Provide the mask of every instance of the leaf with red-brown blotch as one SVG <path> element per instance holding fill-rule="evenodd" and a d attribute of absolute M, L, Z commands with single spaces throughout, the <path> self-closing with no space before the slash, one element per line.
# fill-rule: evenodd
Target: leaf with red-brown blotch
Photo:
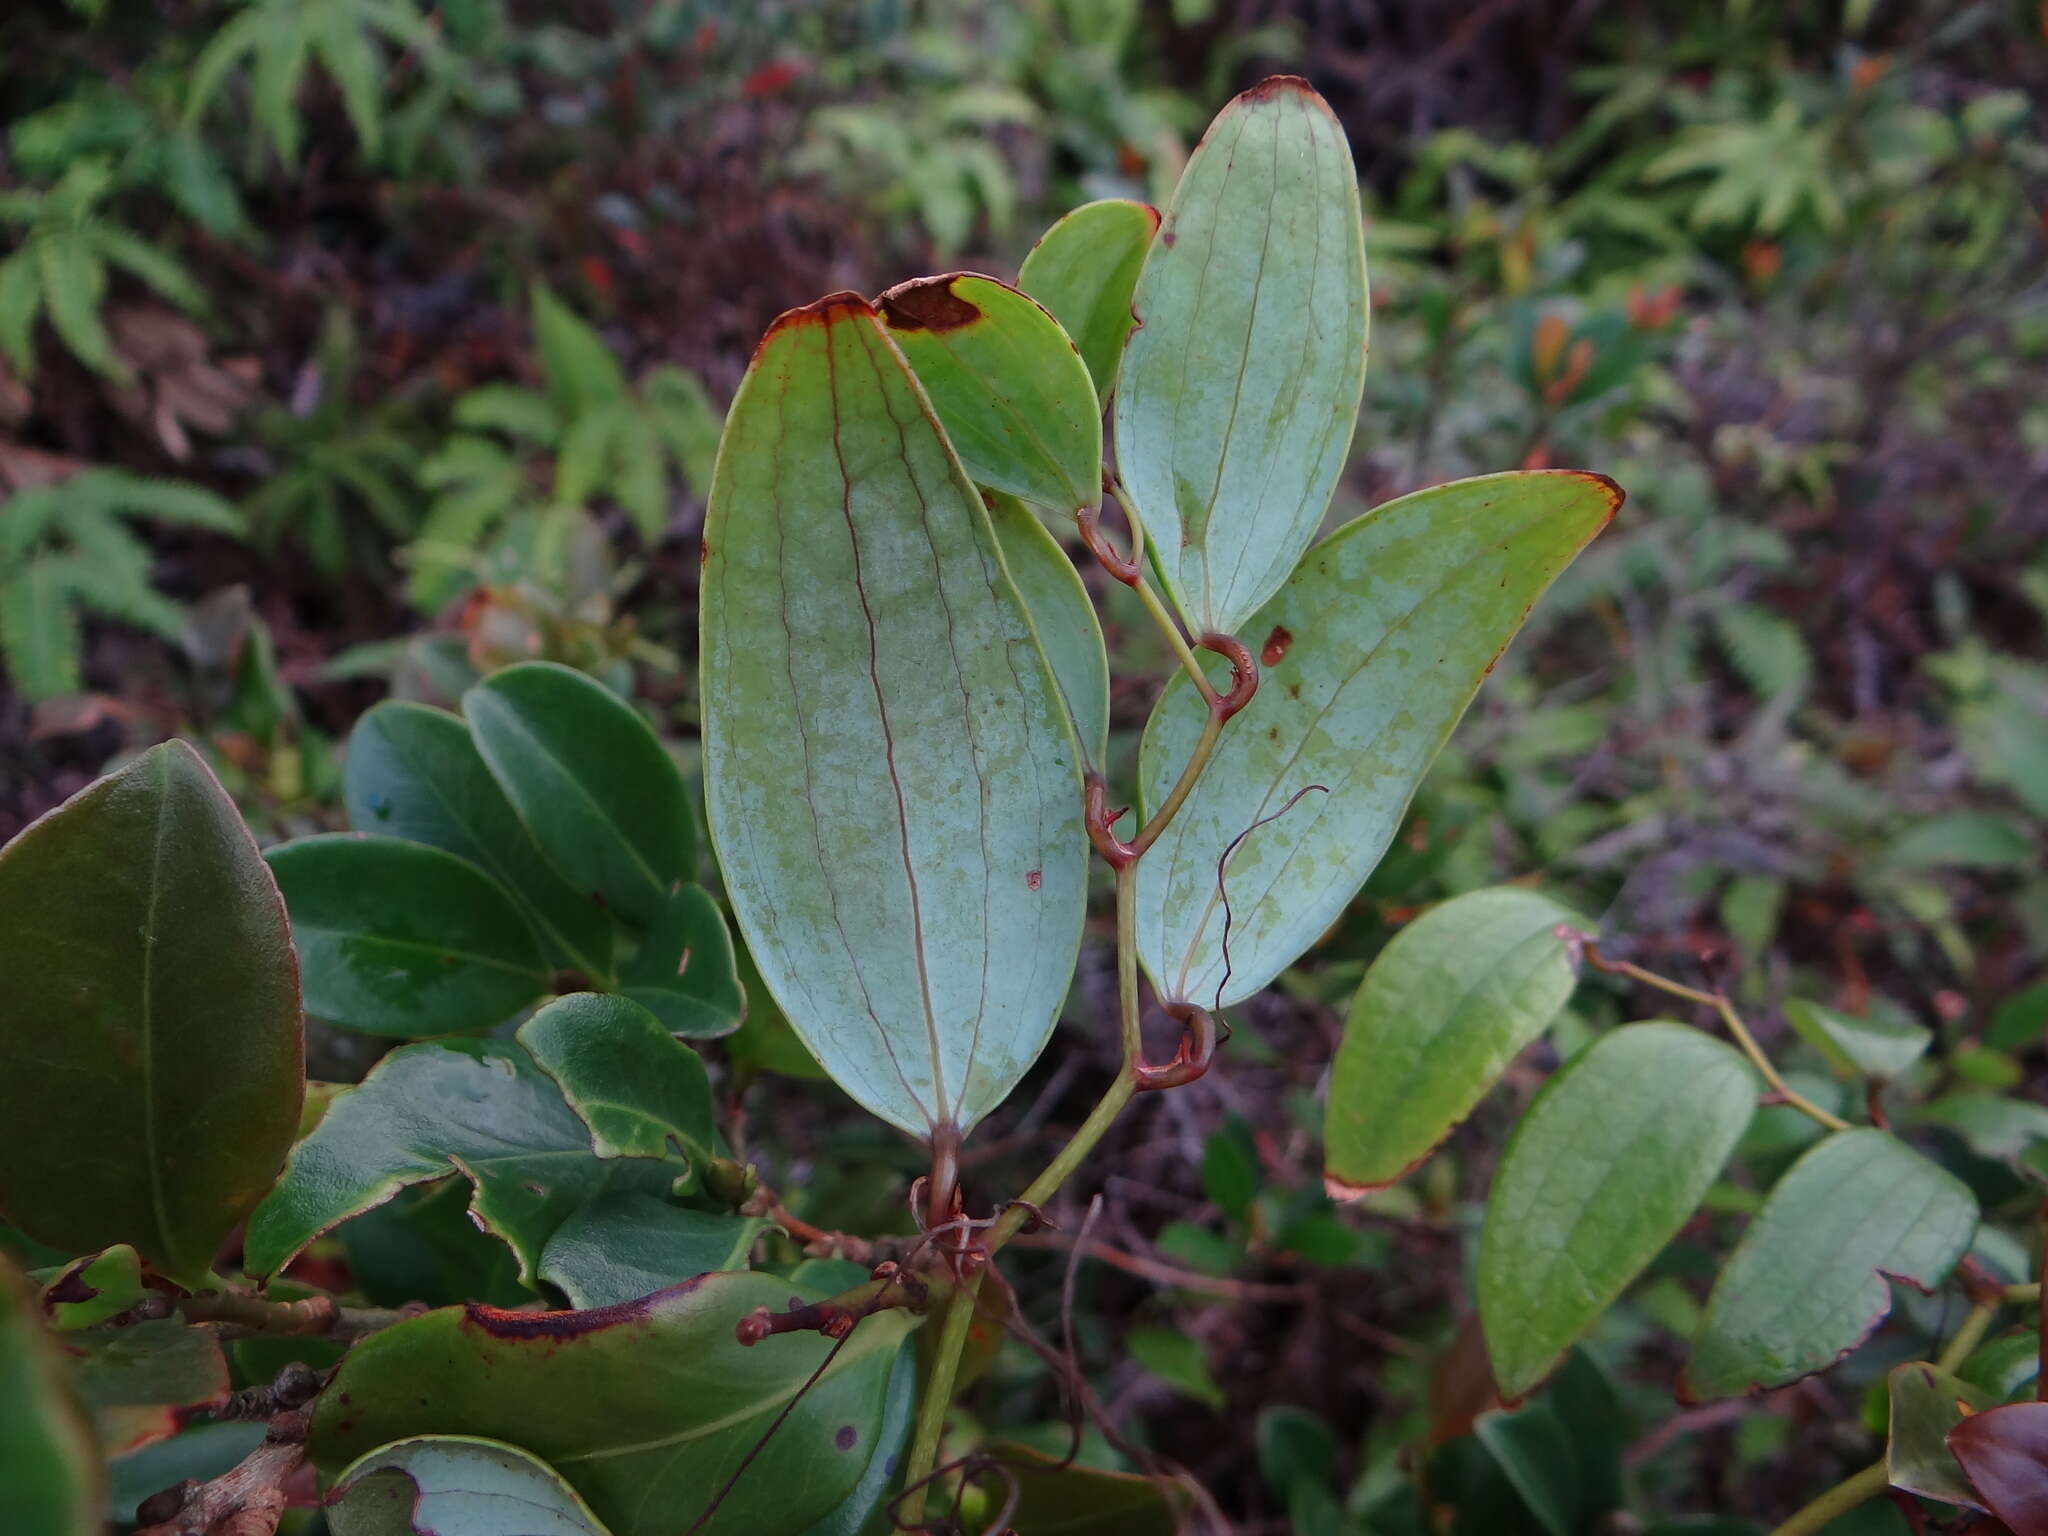
<path fill-rule="evenodd" d="M 1964 1418 L 1949 1434 L 1946 1441 L 1985 1505 L 2018 1536 L 2048 1536 L 2048 1402 L 2022 1402 L 1993 1408 Z"/>

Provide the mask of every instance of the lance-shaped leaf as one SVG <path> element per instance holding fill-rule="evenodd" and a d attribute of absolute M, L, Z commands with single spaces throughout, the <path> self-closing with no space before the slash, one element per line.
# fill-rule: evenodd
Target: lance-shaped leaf
<path fill-rule="evenodd" d="M 1074 564 L 1043 524 L 1016 499 L 998 493 L 990 497 L 989 515 L 1013 581 L 1027 608 L 1088 766 L 1099 766 L 1106 757 L 1110 682 L 1106 651 L 1098 617 Z"/>
<path fill-rule="evenodd" d="M 1108 198 L 1083 205 L 1062 216 L 1035 244 L 1020 267 L 1018 287 L 1038 302 L 1061 324 L 1087 364 L 1098 396 L 1106 400 L 1113 389 L 1126 339 L 1133 325 L 1132 298 L 1140 269 L 1161 221 L 1157 210 L 1141 202 Z"/>
<path fill-rule="evenodd" d="M 639 1298 L 712 1270 L 745 1270 L 754 1240 L 770 1224 L 763 1219 L 689 1209 L 645 1193 L 628 1191 L 602 1196 L 564 1222 L 549 1241 L 541 1260 L 540 1276 L 579 1308 L 603 1307 Z"/>
<path fill-rule="evenodd" d="M 712 1092 L 704 1064 L 696 1052 L 674 1038 L 649 1011 L 627 998 L 585 992 L 561 998 L 541 1009 L 518 1030 L 517 1039 L 590 1129 L 594 1151 L 602 1158 L 634 1157 L 661 1158 L 672 1149 L 689 1160 L 694 1171 L 710 1157 L 714 1136 Z"/>
<path fill-rule="evenodd" d="M 1133 300 L 1138 326 L 1126 345 L 1113 408 L 1118 471 L 1164 587 L 1195 631 L 1233 632 L 1282 585 L 1316 532 L 1347 456 L 1363 388 L 1368 318 L 1364 247 L 1356 178 L 1344 132 L 1321 98 L 1299 78 L 1274 77 L 1236 98 L 1220 112 L 1187 164 L 1139 275 Z"/>
<path fill-rule="evenodd" d="M 1550 1023 L 1576 986 L 1576 968 L 1569 946 L 1556 930 L 1583 922 L 1575 913 L 1534 892 L 1507 887 L 1473 892 L 1440 904 L 1401 930 L 1374 961 L 1354 999 L 1335 1060 L 1326 1111 L 1326 1182 L 1336 1198 L 1354 1197 L 1392 1182 L 1417 1166 L 1470 1111 L 1519 1052 Z"/>
<path fill-rule="evenodd" d="M 0 1255 L 0 1426 L 0 1512 L 5 1529 L 43 1536 L 98 1536 L 105 1529 L 101 1511 L 104 1470 L 94 1433 L 69 1384 L 55 1344 L 40 1324 L 33 1296 L 21 1274 Z"/>
<path fill-rule="evenodd" d="M 695 834 L 687 793 L 674 762 L 633 707 L 581 672 L 550 662 L 530 662 L 499 671 L 463 695 L 463 711 L 486 762 L 533 838 L 557 870 L 578 890 L 638 925 L 650 923 L 670 887 L 695 876 Z"/>
<path fill-rule="evenodd" d="M 529 924 L 504 888 L 473 864 L 425 843 L 356 834 L 331 834 L 297 840 L 270 850 L 267 859 L 290 909 L 292 933 L 304 974 L 306 1012 L 329 1023 L 366 1033 L 415 1038 L 498 1024 L 537 1000 L 548 988 L 549 976 Z"/>
<path fill-rule="evenodd" d="M 1087 366 L 1061 326 L 1033 299 L 993 279 L 967 272 L 912 280 L 886 291 L 875 303 L 881 321 L 916 374 L 969 476 L 977 483 L 1068 515 L 1096 505 L 1101 495 L 1101 410 Z"/>
<path fill-rule="evenodd" d="M 1262 663 L 1263 677 L 1250 704 L 1225 727 L 1215 754 L 1179 814 L 1137 867 L 1139 951 L 1154 980 L 1168 996 L 1227 1006 L 1261 989 L 1323 933 L 1357 892 L 1389 843 L 1425 771 L 1539 595 L 1610 518 L 1622 493 L 1606 478 L 1572 470 L 1482 476 L 1418 492 L 1358 518 L 1315 547 L 1245 634 Z M 1140 765 L 1144 801 L 1159 805 L 1197 746 L 1208 712 L 1187 679 L 1178 676 L 1163 693 L 1144 734 Z"/>
<path fill-rule="evenodd" d="M 902 359 L 862 298 L 838 294 L 780 318 L 763 342 L 731 410 L 707 517 L 700 610 L 706 797 L 712 833 L 736 918 L 768 988 L 819 1061 L 850 1094 L 883 1118 L 914 1132 L 971 1125 L 1005 1097 L 1044 1044 L 1065 994 L 1079 940 L 1085 876 L 1076 744 L 1023 603 L 1005 568 L 989 519 Z"/>
<path fill-rule="evenodd" d="M 1888 1079 L 1896 1076 L 1922 1057 L 1933 1039 L 1930 1031 L 1911 1022 L 1882 1016 L 1858 1018 L 1821 1005 L 1793 999 L 1783 1006 L 1787 1021 L 1801 1038 L 1818 1050 L 1839 1075 Z"/>
<path fill-rule="evenodd" d="M 304 1074 L 297 969 L 279 894 L 233 804 L 191 748 L 175 741 L 154 748 L 38 820 L 0 851 L 0 968 L 10 980 L 0 1040 L 6 1063 L 0 1078 L 0 1214 L 38 1240 L 74 1254 L 128 1242 L 160 1273 L 188 1287 L 204 1283 L 218 1244 L 267 1190 L 296 1130 Z"/>
<path fill-rule="evenodd" d="M 778 1334 L 749 1349 L 734 1338 L 735 1325 L 756 1307 L 787 1307 L 792 1283 L 762 1274 L 719 1273 L 607 1309 L 533 1314 L 476 1306 L 444 1310 L 384 1330 L 355 1346 L 316 1408 L 310 1445 L 322 1466 L 336 1467 L 395 1439 L 427 1434 L 467 1434 L 507 1442 L 542 1458 L 570 1483 L 617 1536 L 669 1536 L 696 1528 L 701 1536 L 800 1529 L 834 1509 L 859 1485 L 875 1446 L 899 1345 L 915 1319 L 894 1311 L 858 1323 L 815 1384 L 806 1385 L 834 1344 L 813 1334 Z M 756 1445 L 760 1448 L 709 1521 L 693 1527 Z"/>
<path fill-rule="evenodd" d="M 522 906 L 554 963 L 572 965 L 599 980 L 611 973 L 615 928 L 599 906 L 566 883 L 541 854 L 485 764 L 464 721 L 453 713 L 410 702 L 387 700 L 361 717 L 348 739 L 342 790 L 352 828 L 359 832 L 392 836 L 440 848 L 491 874 Z"/>
<path fill-rule="evenodd" d="M 505 1239 L 519 1260 L 521 1280 L 532 1286 L 541 1252 L 558 1227 L 579 1208 L 612 1188 L 664 1193 L 685 1169 L 678 1163 L 635 1158 L 599 1159 L 592 1150 L 590 1128 L 573 1113 L 554 1084 L 516 1044 L 458 1039 L 400 1049 L 383 1058 L 358 1087 L 337 1099 L 314 1132 L 294 1148 L 283 1176 L 250 1220 L 245 1246 L 246 1265 L 254 1275 L 272 1275 L 322 1232 L 416 1184 L 461 1172 L 475 1185 L 470 1211 L 480 1225 Z"/>
<path fill-rule="evenodd" d="M 1914 1361 L 1895 1367 L 1888 1377 L 1889 1425 L 1885 1457 L 1890 1484 L 1924 1497 L 1959 1505 L 1982 1507 L 1945 1439 L 1964 1418 L 1997 1405 L 1999 1398 L 1926 1362 Z"/>
<path fill-rule="evenodd" d="M 747 1011 L 731 935 L 715 900 L 701 886 L 686 884 L 675 887 L 663 898 L 634 956 L 620 971 L 619 990 L 656 1016 L 669 1033 L 690 1038 L 709 1038 L 731 1033 Z"/>
<path fill-rule="evenodd" d="M 389 1444 L 365 1455 L 340 1472 L 327 1502 L 327 1526 L 337 1536 L 563 1536 L 610 1536 L 589 1508 L 568 1484 L 543 1462 L 512 1445 L 468 1436 L 421 1436 Z"/>
<path fill-rule="evenodd" d="M 1837 1132 L 1808 1151 L 1781 1177 L 1741 1239 L 1713 1288 L 1682 1382 L 1687 1393 L 1699 1399 L 1770 1389 L 1827 1368 L 1860 1344 L 1890 1312 L 1892 1280 L 1930 1290 L 1945 1278 L 1971 1242 L 1979 1216 L 1975 1199 L 1960 1181 L 1882 1130 L 1860 1128 Z"/>
<path fill-rule="evenodd" d="M 1947 1442 L 1983 1506 L 2015 1533 L 2037 1533 L 2048 1528 L 2048 1402 L 2024 1402 L 1997 1406 L 1965 1418 L 1950 1431 Z"/>
<path fill-rule="evenodd" d="M 1747 1063 L 1731 1048 L 1689 1027 L 1667 1023 L 1629 1025 L 1602 1037 L 1550 1079 L 1507 1143 L 1489 1196 L 1478 1265 L 1478 1302 L 1488 1350 L 1503 1396 L 1516 1399 L 1530 1391 L 1689 1219 L 1749 1123 L 1759 1087 Z"/>

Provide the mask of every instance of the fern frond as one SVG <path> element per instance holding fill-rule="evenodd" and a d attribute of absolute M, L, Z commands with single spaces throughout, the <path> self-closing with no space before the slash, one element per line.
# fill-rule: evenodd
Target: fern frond
<path fill-rule="evenodd" d="M 208 307 L 206 296 L 197 283 L 175 258 L 127 230 L 102 222 L 94 222 L 87 236 L 101 257 L 135 276 L 166 299 L 191 313 L 203 313 Z"/>
<path fill-rule="evenodd" d="M 1745 682 L 1761 699 L 1797 701 L 1811 684 L 1812 658 L 1799 628 L 1789 620 L 1756 606 L 1741 604 L 1720 608 L 1713 616 L 1715 634 L 1726 656 Z"/>
<path fill-rule="evenodd" d="M 106 268 L 84 237 L 50 233 L 37 238 L 33 247 L 49 322 L 72 352 L 96 372 L 125 383 L 133 376 L 113 350 L 111 339 L 99 315 L 106 288 Z"/>
<path fill-rule="evenodd" d="M 77 692 L 81 685 L 78 621 L 60 574 L 46 561 L 30 563 L 0 580 L 0 658 L 20 695 L 33 702 Z"/>
<path fill-rule="evenodd" d="M 34 362 L 33 330 L 44 302 L 34 251 L 24 247 L 0 262 L 0 346 L 17 373 L 26 380 L 33 374 Z"/>

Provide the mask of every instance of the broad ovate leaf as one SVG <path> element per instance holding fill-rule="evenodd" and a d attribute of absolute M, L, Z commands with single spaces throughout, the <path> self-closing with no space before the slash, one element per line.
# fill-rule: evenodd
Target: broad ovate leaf
<path fill-rule="evenodd" d="M 695 832 L 687 792 L 673 760 L 632 706 L 592 678 L 552 662 L 529 662 L 498 671 L 463 695 L 463 710 L 481 754 L 530 834 L 554 867 L 579 893 L 636 924 L 650 923 L 669 889 L 695 875 Z"/>
<path fill-rule="evenodd" d="M 1113 390 L 1126 339 L 1135 321 L 1131 305 L 1138 274 L 1160 224 L 1159 211 L 1144 203 L 1121 199 L 1104 199 L 1077 207 L 1058 220 L 1035 244 L 1020 267 L 1018 287 L 1042 305 L 1059 323 L 1086 361 L 1097 395 L 1106 401 Z"/>
<path fill-rule="evenodd" d="M 1542 1032 L 1569 998 L 1578 979 L 1571 946 L 1558 930 L 1583 923 L 1576 914 L 1536 892 L 1506 887 L 1470 892 L 1433 908 L 1400 931 L 1373 962 L 1353 1002 L 1335 1060 L 1326 1108 L 1325 1175 L 1333 1197 L 1348 1198 L 1386 1186 L 1417 1166 L 1470 1111 L 1519 1052 Z"/>
<path fill-rule="evenodd" d="M 727 1034 L 737 1028 L 746 1011 L 746 998 L 739 979 L 736 952 L 726 921 L 712 896 L 698 884 L 681 884 L 670 890 L 660 903 L 634 955 L 620 970 L 618 990 L 655 1015 L 669 1033 L 690 1038 L 709 1038 Z"/>
<path fill-rule="evenodd" d="M 1654 1022 L 1626 1026 L 1603 1036 L 1552 1077 L 1510 1136 L 1489 1195 L 1478 1264 L 1478 1303 L 1489 1355 L 1503 1396 L 1516 1399 L 1530 1392 L 1689 1219 L 1752 1119 L 1759 1083 L 1735 1049 L 1681 1024 Z"/>
<path fill-rule="evenodd" d="M 1086 880 L 1077 747 L 1064 707 L 985 510 L 906 364 L 863 298 L 842 293 L 781 317 L 763 341 L 732 407 L 707 515 L 700 604 L 705 787 L 710 827 L 735 917 L 769 990 L 820 1063 L 859 1102 L 904 1130 L 967 1129 L 1006 1096 L 1048 1038 L 1077 954 Z"/>
<path fill-rule="evenodd" d="M 94 1432 L 70 1385 L 56 1345 L 39 1323 L 34 1297 L 22 1275 L 0 1255 L 0 1427 L 0 1529 L 42 1536 L 100 1536 L 104 1529 L 102 1512 L 104 1469 Z"/>
<path fill-rule="evenodd" d="M 353 830 L 428 844 L 470 862 L 495 878 L 519 903 L 552 963 L 573 966 L 600 980 L 611 972 L 615 929 L 600 906 L 569 885 L 541 854 L 485 764 L 466 723 L 455 713 L 395 699 L 375 706 L 359 720 L 349 737 L 343 775 L 343 795 Z"/>
<path fill-rule="evenodd" d="M 966 272 L 911 280 L 887 291 L 875 301 L 880 320 L 915 373 L 967 472 L 976 483 L 1067 515 L 1095 506 L 1101 497 L 1101 410 L 1087 366 L 1061 326 L 1035 300 L 991 278 Z"/>
<path fill-rule="evenodd" d="M 1977 1201 L 1959 1180 L 1881 1129 L 1859 1128 L 1836 1132 L 1808 1151 L 1780 1178 L 1739 1242 L 1713 1288 L 1682 1382 L 1689 1395 L 1701 1399 L 1768 1390 L 1827 1368 L 1862 1342 L 1889 1315 L 1893 1280 L 1931 1291 L 1967 1250 L 1978 1221 Z"/>
<path fill-rule="evenodd" d="M 519 1260 L 521 1280 L 532 1286 L 542 1251 L 561 1223 L 584 1205 L 615 1188 L 663 1194 L 686 1170 L 680 1163 L 639 1158 L 599 1159 L 592 1150 L 592 1129 L 570 1109 L 554 1083 L 516 1043 L 457 1040 L 402 1048 L 383 1058 L 359 1086 L 337 1098 L 315 1130 L 293 1149 L 284 1175 L 250 1220 L 245 1245 L 246 1267 L 259 1277 L 274 1274 L 313 1239 L 346 1219 L 389 1200 L 403 1188 L 460 1173 L 475 1186 L 470 1211 L 479 1225 L 505 1239 Z"/>
<path fill-rule="evenodd" d="M 0 852 L 0 965 L 9 979 L 0 1039 L 6 1062 L 0 1080 L 0 1214 L 39 1241 L 75 1253 L 129 1243 L 161 1274 L 188 1287 L 204 1283 L 219 1244 L 268 1189 L 296 1131 L 303 1083 L 303 1041 L 296 962 L 279 892 L 231 800 L 191 748 L 176 740 L 151 749 L 33 823 Z"/>
<path fill-rule="evenodd" d="M 1893 1078 L 1918 1061 L 1932 1043 L 1932 1032 L 1910 1021 L 1879 1014 L 1862 1019 L 1819 1004 L 1794 999 L 1784 1005 L 1785 1018 L 1799 1036 L 1821 1053 L 1832 1069 L 1842 1076 L 1864 1076 L 1881 1080 Z"/>
<path fill-rule="evenodd" d="M 296 840 L 270 850 L 267 860 L 290 909 L 292 932 L 305 978 L 305 1009 L 317 1019 L 363 1033 L 416 1038 L 496 1025 L 533 1003 L 548 990 L 549 974 L 533 933 L 508 891 L 477 866 L 429 844 L 361 834 L 328 834 Z"/>
<path fill-rule="evenodd" d="M 632 1300 L 709 1271 L 746 1269 L 753 1242 L 769 1224 L 765 1219 L 690 1209 L 643 1192 L 624 1191 L 599 1197 L 558 1227 L 542 1255 L 539 1277 L 560 1290 L 575 1308 L 595 1308 Z"/>
<path fill-rule="evenodd" d="M 990 517 L 1012 579 L 1027 608 L 1087 765 L 1095 768 L 1103 763 L 1107 749 L 1110 681 L 1106 649 L 1097 613 L 1075 566 L 1045 526 L 1016 499 L 996 492 L 989 499 Z"/>
<path fill-rule="evenodd" d="M 556 999 L 519 1027 L 517 1039 L 590 1129 L 593 1149 L 602 1158 L 633 1157 L 661 1158 L 672 1151 L 689 1160 L 694 1170 L 712 1155 L 714 1137 L 712 1089 L 701 1057 L 672 1036 L 649 1011 L 626 997 L 584 993 Z"/>
<path fill-rule="evenodd" d="M 1536 471 L 1471 478 L 1405 496 L 1355 520 L 1317 545 L 1245 632 L 1263 670 L 1256 695 L 1225 727 L 1214 756 L 1178 815 L 1137 867 L 1138 950 L 1163 993 L 1214 1007 L 1241 1001 L 1267 984 L 1330 926 L 1379 862 L 1426 770 L 1538 597 L 1613 515 L 1622 493 L 1605 477 L 1574 471 Z M 1163 801 L 1201 737 L 1208 710 L 1184 675 L 1164 690 L 1145 732 L 1140 759 L 1142 797 L 1149 807 Z"/>
<path fill-rule="evenodd" d="M 1274 77 L 1234 99 L 1219 114 L 1187 163 L 1141 269 L 1132 301 L 1138 324 L 1126 345 L 1112 403 L 1118 472 L 1162 583 L 1194 632 L 1233 632 L 1282 586 L 1317 530 L 1346 459 L 1362 394 L 1368 319 L 1364 245 L 1356 177 L 1344 131 L 1319 95 L 1297 77 Z"/>
<path fill-rule="evenodd" d="M 327 1501 L 327 1525 L 334 1536 L 610 1536 L 582 1499 L 545 1463 L 512 1445 L 469 1436 L 418 1436 L 378 1448 L 359 1458 L 339 1474 Z"/>
<path fill-rule="evenodd" d="M 880 1313 L 857 1324 L 815 1384 L 806 1385 L 835 1345 L 814 1333 L 779 1334 L 749 1348 L 735 1338 L 735 1325 L 757 1307 L 786 1308 L 792 1282 L 753 1273 L 715 1273 L 618 1306 L 536 1314 L 472 1305 L 435 1312 L 382 1331 L 354 1347 L 315 1410 L 311 1444 L 320 1465 L 337 1468 L 384 1444 L 421 1435 L 468 1435 L 504 1442 L 541 1458 L 568 1482 L 616 1536 L 727 1536 L 771 1530 L 798 1531 L 835 1509 L 858 1488 L 877 1442 L 899 1346 L 916 1320 L 901 1312 Z M 707 1522 L 698 1522 L 757 1445 L 759 1449 Z"/>

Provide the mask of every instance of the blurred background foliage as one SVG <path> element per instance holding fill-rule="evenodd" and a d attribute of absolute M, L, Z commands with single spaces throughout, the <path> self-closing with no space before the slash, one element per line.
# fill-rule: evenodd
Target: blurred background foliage
<path fill-rule="evenodd" d="M 1980 1113 L 1987 1088 L 2037 1110 L 2048 1078 L 2048 387 L 2048 12 L 2027 0 L 529 0 L 13 0 L 0 39 L 0 840 L 126 754 L 176 731 L 202 742 L 264 837 L 338 826 L 336 752 L 356 714 L 387 692 L 446 703 L 490 668 L 537 655 L 572 663 L 634 698 L 690 761 L 695 546 L 722 407 L 771 317 L 821 293 L 956 265 L 1012 276 L 1038 228 L 1087 197 L 1164 195 L 1199 127 L 1232 91 L 1277 68 L 1306 74 L 1345 119 L 1364 178 L 1375 314 L 1366 407 L 1334 520 L 1425 483 L 1516 465 L 1585 465 L 1616 476 L 1630 501 L 1486 687 L 1363 899 L 1282 987 L 1238 1011 L 1228 1070 L 1134 1118 L 1099 1163 L 1106 1200 L 1075 1320 L 1081 1354 L 1124 1444 L 1087 1444 L 1111 1464 L 1151 1451 L 1194 1469 L 1244 1531 L 1622 1531 L 1685 1510 L 1730 1518 L 1670 1530 L 1751 1530 L 1860 1462 L 1857 1395 L 1948 1320 L 1917 1299 L 1844 1371 L 1751 1404 L 1672 1411 L 1668 1393 L 1708 1263 L 1803 1134 L 1767 1113 L 1708 1212 L 1511 1433 L 1469 1434 L 1486 1385 L 1460 1305 L 1477 1209 L 1503 1132 L 1546 1068 L 1646 1002 L 1598 980 L 1510 1087 L 1407 1187 L 1340 1213 L 1319 1190 L 1315 1095 L 1351 989 L 1386 936 L 1427 902 L 1503 878 L 1540 878 L 1645 965 L 1731 989 L 1812 1094 L 1845 1092 L 1782 1019 L 1792 997 L 1934 1031 L 1907 1088 L 1926 1144 L 2023 1229 L 2038 1196 L 2042 1124 Z M 888 1228 L 914 1160 L 884 1131 L 816 1105 L 834 1098 L 763 1006 L 724 1056 L 754 1154 L 834 1227 Z M 1092 942 L 1059 1044 L 987 1133 L 970 1181 L 992 1197 L 1017 1186 L 1111 1060 L 1109 949 Z M 1044 1365 L 1006 1348 L 980 1390 L 989 1421 L 1060 1429 Z M 1025 1311 L 1051 1331 L 1071 1234 L 1045 1233 L 1023 1264 Z M 1099 592 L 1122 671 L 1163 677 L 1166 661 L 1118 588 Z M 1989 1227 L 1978 1258 L 2014 1278 L 2031 1272 L 2021 1244 Z M 1115 700 L 1125 767 L 1152 690 Z M 1842 1530 L 1908 1529 L 1881 1503 Z"/>

